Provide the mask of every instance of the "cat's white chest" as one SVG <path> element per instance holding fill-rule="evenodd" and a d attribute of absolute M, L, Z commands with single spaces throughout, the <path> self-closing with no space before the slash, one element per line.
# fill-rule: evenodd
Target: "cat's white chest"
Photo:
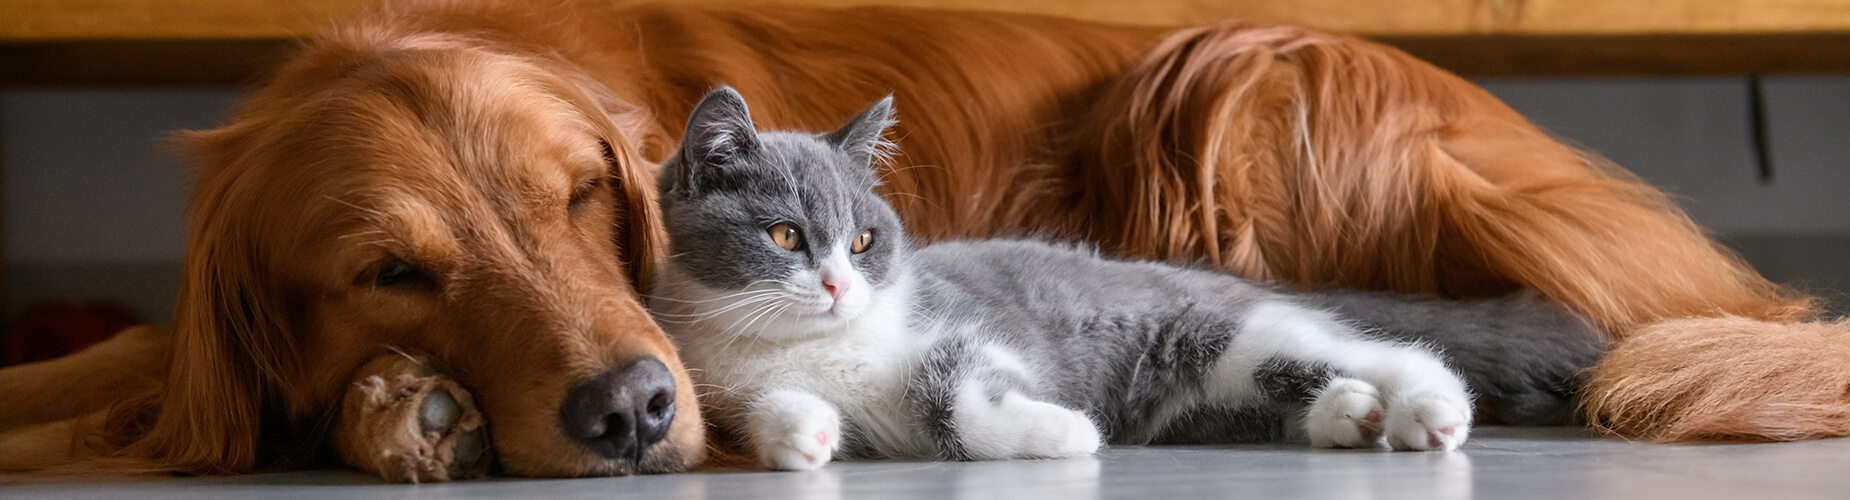
<path fill-rule="evenodd" d="M 736 366 L 727 368 L 729 385 L 754 387 L 758 389 L 798 389 L 815 393 L 844 409 L 865 405 L 867 400 L 885 398 L 903 390 L 912 360 L 918 353 L 902 324 L 893 325 L 891 331 L 846 331 L 825 337 L 777 343 L 759 342 L 740 350 L 745 352 L 721 353 L 710 365 L 730 362 Z M 864 330 L 875 330 L 869 324 Z"/>
<path fill-rule="evenodd" d="M 858 406 L 857 399 L 880 397 L 889 390 L 903 390 L 909 361 L 917 357 L 921 347 L 907 327 L 908 297 L 898 293 L 878 295 L 864 314 L 840 327 L 797 338 L 764 338 L 748 332 L 727 331 L 727 321 L 705 321 L 688 323 L 664 322 L 690 365 L 699 368 L 694 377 L 721 390 L 709 391 L 723 399 L 742 397 L 767 389 L 800 389 L 816 393 L 840 406 Z"/>
<path fill-rule="evenodd" d="M 727 330 L 737 324 L 750 324 L 754 322 L 710 321 L 682 322 L 664 321 L 702 393 L 703 405 L 713 410 L 709 414 L 724 425 L 735 426 L 753 400 L 771 391 L 792 390 L 813 394 L 837 408 L 843 418 L 882 449 L 909 450 L 921 446 L 904 399 L 911 374 L 927 345 L 908 327 L 911 310 L 909 280 L 902 278 L 898 284 L 874 295 L 866 311 L 838 327 L 801 336 L 763 335 L 753 331 Z M 676 307 L 682 304 L 704 304 L 717 310 L 728 307 L 724 302 L 711 302 L 704 290 L 677 287 L 671 284 L 659 290 L 671 299 L 662 302 L 666 318 L 709 317 L 695 308 Z"/>

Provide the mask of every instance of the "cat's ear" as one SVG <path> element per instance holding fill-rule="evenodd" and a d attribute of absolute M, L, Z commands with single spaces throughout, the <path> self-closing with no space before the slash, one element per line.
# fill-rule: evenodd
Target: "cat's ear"
<path fill-rule="evenodd" d="M 826 135 L 825 139 L 846 153 L 858 163 L 869 164 L 875 161 L 885 161 L 894 145 L 884 138 L 885 131 L 895 125 L 893 102 L 893 97 L 888 95 L 861 112 L 839 129 Z"/>
<path fill-rule="evenodd" d="M 697 190 L 700 178 L 713 173 L 758 148 L 758 140 L 745 100 L 730 86 L 722 86 L 709 92 L 697 105 L 689 117 L 680 152 L 686 175 L 686 186 Z"/>

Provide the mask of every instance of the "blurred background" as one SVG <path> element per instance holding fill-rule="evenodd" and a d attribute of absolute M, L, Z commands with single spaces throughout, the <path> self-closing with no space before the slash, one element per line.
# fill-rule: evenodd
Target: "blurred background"
<path fill-rule="evenodd" d="M 1604 155 L 1673 194 L 1692 216 L 1771 278 L 1832 299 L 1840 311 L 1850 285 L 1850 1 L 1756 2 L 1752 0 L 1488 1 L 1399 0 L 1346 9 L 1346 0 L 1157 1 L 1137 2 L 1002 0 L 998 1 L 808 0 L 804 4 L 896 3 L 1022 11 L 1147 24 L 1188 24 L 1234 17 L 1309 24 L 1362 34 L 1390 43 L 1470 78 L 1565 141 Z M 58 2 L 54 0 L 3 0 L 18 17 L 0 16 L 0 246 L 4 246 L 4 359 L 20 361 L 55 352 L 132 323 L 169 321 L 182 258 L 190 172 L 168 141 L 177 130 L 213 128 L 248 91 L 261 73 L 289 52 L 288 39 L 352 9 L 357 0 L 307 1 L 214 0 Z"/>

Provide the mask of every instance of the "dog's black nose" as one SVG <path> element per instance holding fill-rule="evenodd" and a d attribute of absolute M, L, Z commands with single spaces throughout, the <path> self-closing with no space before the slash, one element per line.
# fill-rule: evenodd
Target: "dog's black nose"
<path fill-rule="evenodd" d="M 675 384 L 671 372 L 662 362 L 652 356 L 643 356 L 625 367 L 605 373 L 581 383 L 569 391 L 560 410 L 561 424 L 567 434 L 588 448 L 607 458 L 640 458 L 644 450 L 666 437 L 675 412 Z"/>

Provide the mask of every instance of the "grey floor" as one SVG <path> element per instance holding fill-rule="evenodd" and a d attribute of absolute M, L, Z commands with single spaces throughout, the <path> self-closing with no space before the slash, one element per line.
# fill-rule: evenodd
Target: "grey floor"
<path fill-rule="evenodd" d="M 229 477 L 73 481 L 0 476 L 0 497 L 165 499 L 254 498 L 282 499 L 441 498 L 1041 498 L 1067 500 L 1134 498 L 1217 498 L 1224 497 L 1369 499 L 1544 498 L 1549 499 L 1850 498 L 1850 439 L 1774 444 L 1653 445 L 1596 439 L 1574 429 L 1483 428 L 1459 453 L 1430 453 L 1307 449 L 1295 446 L 1116 447 L 1089 459 L 963 463 L 880 461 L 833 464 L 821 471 L 801 473 L 719 471 L 657 476 L 566 480 L 487 479 L 448 484 L 390 485 L 354 471 L 320 471 Z"/>

